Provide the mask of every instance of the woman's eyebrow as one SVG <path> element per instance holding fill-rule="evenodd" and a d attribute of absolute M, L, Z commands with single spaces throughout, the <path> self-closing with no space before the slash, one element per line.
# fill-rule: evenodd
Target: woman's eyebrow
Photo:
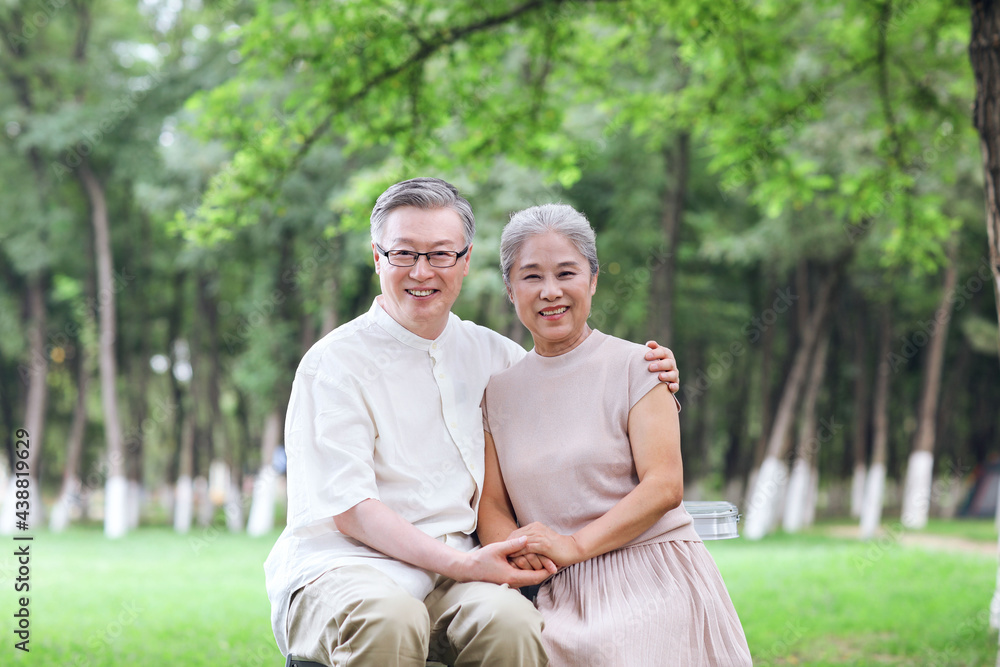
<path fill-rule="evenodd" d="M 579 263 L 575 261 L 564 261 L 557 264 L 557 268 L 568 267 L 580 267 Z M 538 270 L 540 267 L 540 265 L 536 263 L 531 263 L 529 264 L 521 265 L 518 270 Z"/>

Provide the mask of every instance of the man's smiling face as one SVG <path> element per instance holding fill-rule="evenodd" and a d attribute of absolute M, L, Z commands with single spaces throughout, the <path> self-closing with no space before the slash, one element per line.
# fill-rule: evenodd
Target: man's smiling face
<path fill-rule="evenodd" d="M 437 338 L 445 328 L 451 308 L 459 294 L 464 277 L 468 274 L 471 250 L 459 259 L 455 266 L 447 268 L 434 268 L 422 255 L 412 267 L 399 267 L 389 264 L 386 257 L 380 254 L 372 243 L 376 271 L 379 275 L 382 294 L 379 298 L 380 305 L 394 320 L 416 335 L 428 339 Z M 392 210 L 387 217 L 382 238 L 379 243 L 384 250 L 410 250 L 418 252 L 445 251 L 460 252 L 465 248 L 464 229 L 460 216 L 450 208 L 423 209 L 407 206 Z"/>

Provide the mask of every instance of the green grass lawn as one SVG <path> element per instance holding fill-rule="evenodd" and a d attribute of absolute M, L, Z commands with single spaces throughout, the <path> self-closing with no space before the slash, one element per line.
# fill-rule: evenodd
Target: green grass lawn
<path fill-rule="evenodd" d="M 262 564 L 277 534 L 259 540 L 214 530 L 179 537 L 166 529 L 142 529 L 117 542 L 106 541 L 98 529 L 78 528 L 61 535 L 39 533 L 31 544 L 31 641 L 28 655 L 14 649 L 13 616 L 18 595 L 13 589 L 14 542 L 7 536 L 0 560 L 0 635 L 0 665 L 120 666 L 219 665 L 247 666 L 283 664 L 270 633 L 269 606 L 264 592 Z M 997 560 L 989 555 L 942 552 L 901 546 L 889 538 L 867 544 L 812 534 L 803 536 L 779 535 L 754 543 L 742 539 L 709 543 L 741 618 L 757 665 L 993 665 L 996 653 L 996 634 L 988 629 L 986 612 L 995 581 Z"/>

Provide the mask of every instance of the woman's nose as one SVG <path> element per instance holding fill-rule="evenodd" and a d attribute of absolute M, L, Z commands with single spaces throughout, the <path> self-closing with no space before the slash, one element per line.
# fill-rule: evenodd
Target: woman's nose
<path fill-rule="evenodd" d="M 547 300 L 557 298 L 561 295 L 561 290 L 557 282 L 550 280 L 545 280 L 542 287 L 541 298 Z"/>

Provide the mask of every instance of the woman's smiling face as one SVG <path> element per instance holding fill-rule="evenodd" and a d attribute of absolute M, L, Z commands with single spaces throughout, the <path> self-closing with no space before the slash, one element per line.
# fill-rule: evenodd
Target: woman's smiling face
<path fill-rule="evenodd" d="M 557 356 L 574 348 L 586 338 L 590 331 L 587 322 L 591 307 L 591 300 L 596 290 L 597 276 L 591 276 L 588 261 L 569 239 L 557 232 L 547 232 L 529 237 L 523 244 L 510 273 L 510 295 L 520 320 L 532 334 L 537 354 L 544 356 Z"/>

